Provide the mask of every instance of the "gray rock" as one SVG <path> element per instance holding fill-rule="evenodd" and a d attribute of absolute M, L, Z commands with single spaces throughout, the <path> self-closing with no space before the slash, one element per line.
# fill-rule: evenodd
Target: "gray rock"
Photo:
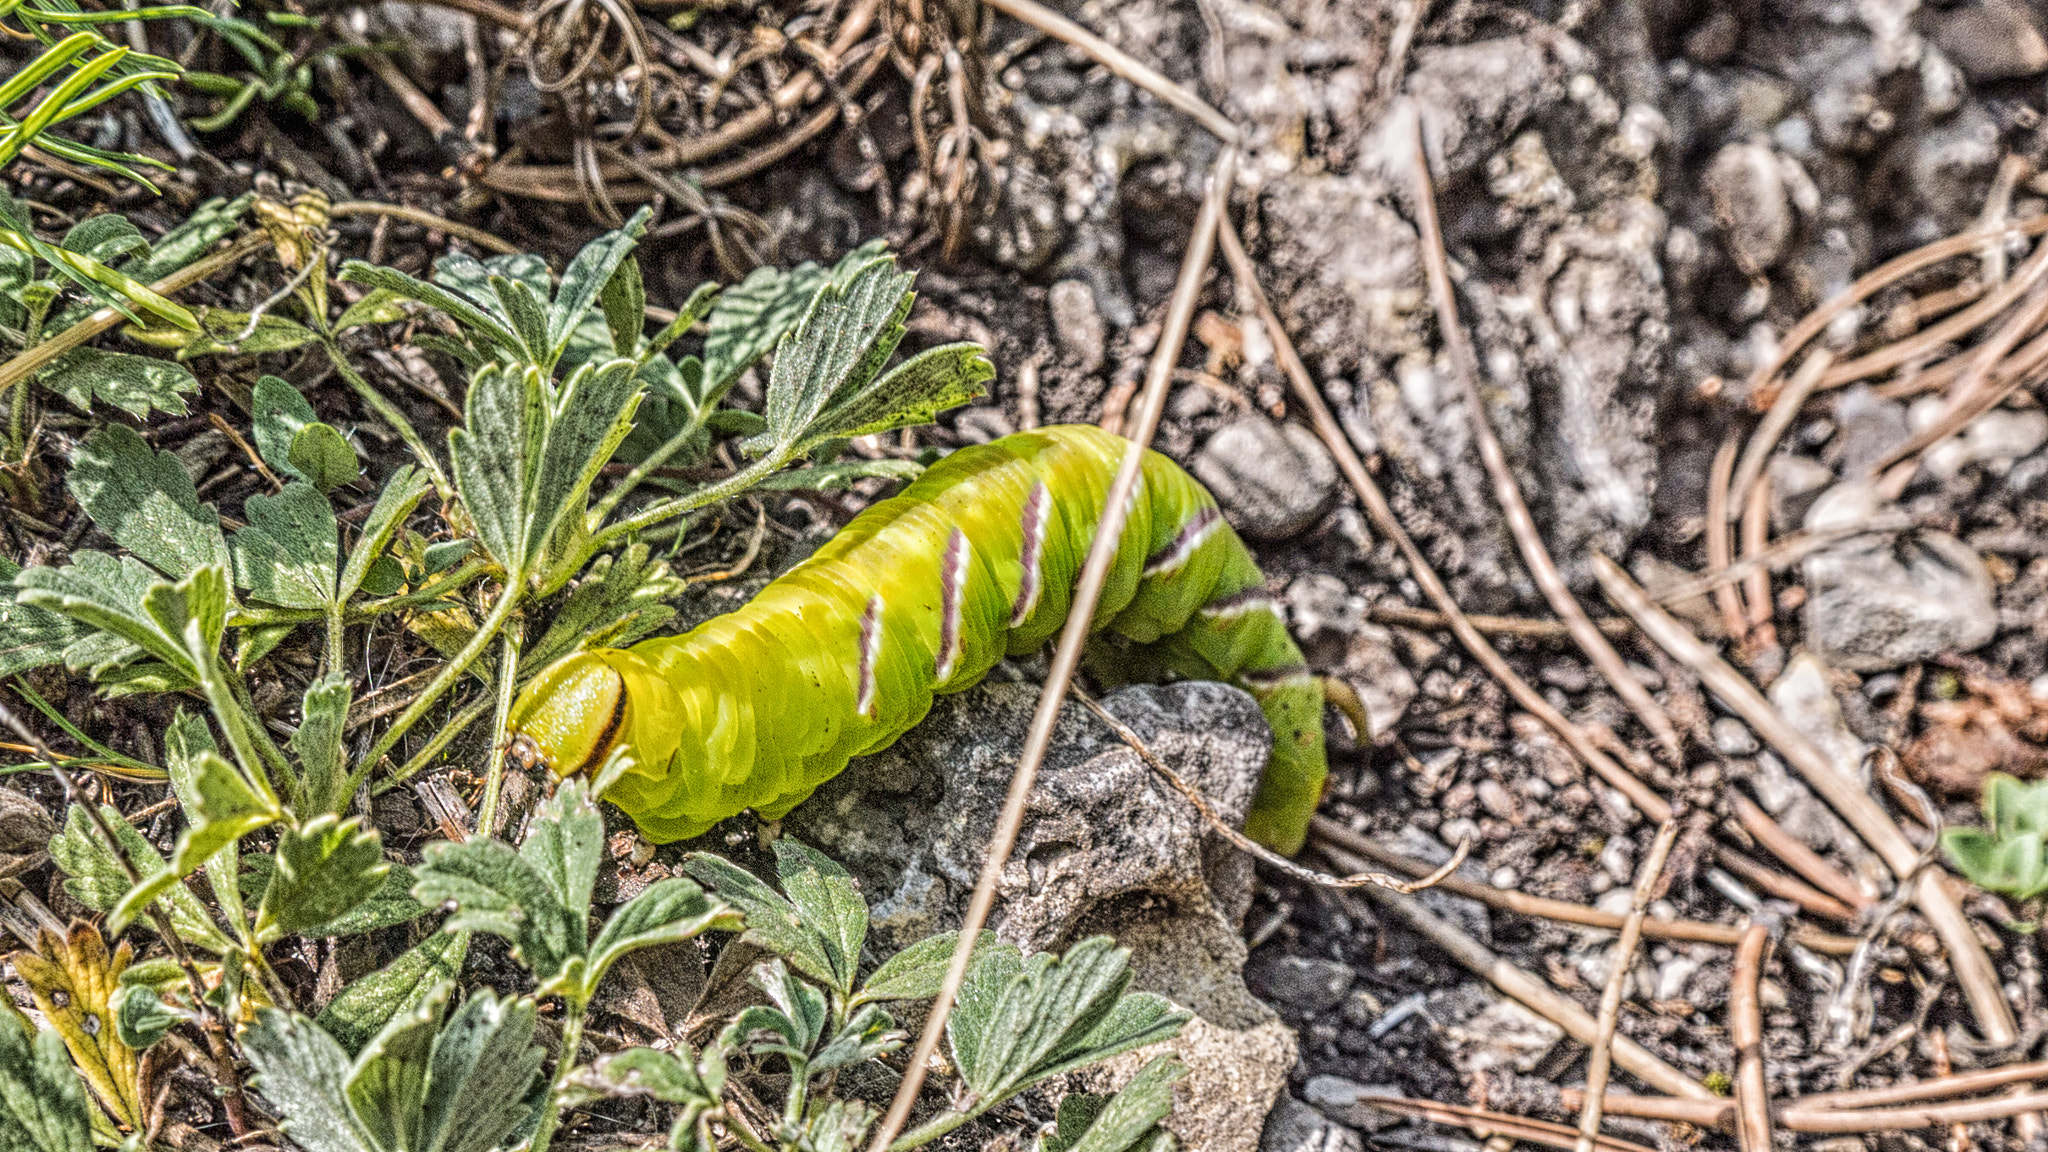
<path fill-rule="evenodd" d="M 1292 1008 L 1305 1015 L 1323 1013 L 1342 1003 L 1356 975 L 1350 967 L 1339 962 L 1315 957 L 1280 955 L 1254 967 L 1247 977 L 1264 999 Z"/>
<path fill-rule="evenodd" d="M 1394 649 L 1393 637 L 1389 630 L 1367 623 L 1349 641 L 1341 674 L 1359 695 L 1366 708 L 1373 739 L 1394 731 L 1419 690 L 1417 683 Z"/>
<path fill-rule="evenodd" d="M 1274 1017 L 1242 983 L 1245 948 L 1237 929 L 1250 899 L 1252 876 L 1248 858 L 1225 846 L 1191 806 L 1086 709 L 1064 709 L 989 922 L 1002 938 L 1031 950 L 1058 949 L 1083 936 L 1107 932 L 1132 949 L 1136 987 L 1162 991 L 1225 1029 L 1256 1028 Z M 939 699 L 928 718 L 883 753 L 858 759 L 785 819 L 784 830 L 838 860 L 858 878 L 873 910 L 872 946 L 881 955 L 955 926 L 975 882 L 1040 690 L 1033 684 L 987 684 Z M 1237 689 L 1203 681 L 1134 687 L 1111 694 L 1103 702 L 1206 797 L 1225 820 L 1240 822 L 1269 753 L 1271 735 L 1253 700 Z"/>
<path fill-rule="evenodd" d="M 1974 84 L 2034 75 L 2048 68 L 2048 38 L 2044 38 L 2039 14 L 2016 0 L 1980 0 L 1944 10 L 1937 9 L 1929 13 L 1929 31 L 1934 41 Z"/>
<path fill-rule="evenodd" d="M 1476 167 L 1506 143 L 1535 111 L 1563 95 L 1564 68 L 1533 38 L 1514 37 L 1453 46 L 1419 48 L 1405 88 L 1422 112 L 1423 135 L 1439 178 L 1452 178 Z"/>
<path fill-rule="evenodd" d="M 1784 253 L 1797 222 L 1779 158 L 1767 144 L 1735 142 L 1724 145 L 1705 169 L 1703 180 L 1730 255 L 1745 275 L 1756 276 L 1775 265 Z"/>
<path fill-rule="evenodd" d="M 1334 503 L 1338 478 L 1335 464 L 1314 433 L 1296 424 L 1277 425 L 1259 415 L 1247 415 L 1215 433 L 1194 458 L 1190 470 L 1212 490 L 1239 532 L 1256 539 L 1282 539 L 1311 527 Z"/>
<path fill-rule="evenodd" d="M 1107 333 L 1105 322 L 1096 305 L 1092 289 L 1085 282 L 1069 279 L 1054 284 L 1048 293 L 1048 306 L 1055 333 L 1062 349 L 1084 374 L 1091 374 L 1100 369 L 1104 361 Z"/>
<path fill-rule="evenodd" d="M 1276 1103 L 1266 1122 L 1259 1144 L 1259 1152 L 1363 1152 L 1363 1143 L 1357 1133 L 1331 1120 L 1316 1109 L 1284 1094 Z"/>
<path fill-rule="evenodd" d="M 1813 502 L 1825 488 L 1835 482 L 1834 470 L 1809 457 L 1787 452 L 1774 453 L 1767 466 L 1770 483 L 1771 518 L 1774 531 L 1786 533 L 1796 530 Z"/>
<path fill-rule="evenodd" d="M 1974 649 L 1992 640 L 1997 624 L 1993 582 L 1979 555 L 1955 537 L 1934 529 L 1851 538 L 1808 557 L 1802 564 L 1809 595 L 1804 616 L 1807 644 L 1828 664 L 1853 672 L 1881 671 L 1940 654 Z M 1809 531 L 1869 522 L 1883 510 L 1868 483 L 1850 482 L 1837 486 L 1819 500 L 1806 518 Z"/>
<path fill-rule="evenodd" d="M 1848 477 L 1861 476 L 1873 464 L 1912 435 L 1905 404 L 1881 397 L 1867 385 L 1858 384 L 1844 391 L 1835 405 L 1840 473 Z"/>
<path fill-rule="evenodd" d="M 1972 464 L 1984 464 L 1996 473 L 2048 443 L 2048 415 L 2037 408 L 2019 409 L 1997 408 L 1975 419 L 1959 433 L 1929 447 L 1921 461 L 1928 474 L 1942 481 L 1953 477 Z M 1939 397 L 1928 397 L 1909 410 L 1909 419 L 1916 430 L 1940 421 L 1947 403 Z"/>
<path fill-rule="evenodd" d="M 1308 1105 L 1337 1123 L 1368 1132 L 1374 1132 L 1400 1123 L 1402 1118 L 1395 1114 L 1375 1108 L 1370 1102 L 1373 1097 L 1401 1097 L 1407 1095 L 1396 1085 L 1368 1085 L 1334 1075 L 1319 1075 L 1311 1078 L 1302 1090 Z"/>
<path fill-rule="evenodd" d="M 1759 751 L 1760 745 L 1756 737 L 1743 722 L 1733 717 L 1722 717 L 1715 720 L 1711 727 L 1711 736 L 1717 752 L 1730 756 L 1747 756 Z"/>
<path fill-rule="evenodd" d="M 1297 1055 L 1294 1033 L 1277 1019 L 1244 1031 L 1221 1027 L 1197 1015 L 1174 1040 L 1128 1052 L 1077 1077 L 1079 1090 L 1107 1094 L 1122 1088 L 1149 1060 L 1171 1052 L 1188 1068 L 1188 1075 L 1176 1085 L 1176 1108 L 1161 1124 L 1177 1137 L 1182 1148 L 1218 1152 L 1257 1152 L 1261 1144 L 1261 1131 L 1276 1101 L 1282 1098 Z"/>

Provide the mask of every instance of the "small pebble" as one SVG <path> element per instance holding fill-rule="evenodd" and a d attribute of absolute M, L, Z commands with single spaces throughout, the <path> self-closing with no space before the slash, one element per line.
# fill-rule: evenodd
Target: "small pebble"
<path fill-rule="evenodd" d="M 1514 890 L 1520 882 L 1520 874 L 1516 869 L 1504 866 L 1494 871 L 1489 877 L 1489 884 L 1497 889 L 1508 890 Z"/>
<path fill-rule="evenodd" d="M 1711 727 L 1712 740 L 1717 751 L 1728 756 L 1751 756 L 1761 748 L 1758 740 L 1744 722 L 1732 717 L 1722 717 L 1715 720 Z"/>
<path fill-rule="evenodd" d="M 1520 821 L 1520 814 L 1512 796 L 1504 785 L 1490 777 L 1479 782 L 1476 789 L 1478 802 L 1489 814 L 1512 823 Z"/>
<path fill-rule="evenodd" d="M 1400 1087 L 1388 1085 L 1367 1085 L 1333 1075 L 1319 1075 L 1310 1078 L 1303 1091 L 1308 1103 L 1332 1119 L 1354 1128 L 1376 1131 L 1402 1122 L 1402 1118 L 1392 1113 L 1373 1108 L 1368 1101 L 1372 1096 L 1395 1097 L 1407 1095 Z"/>

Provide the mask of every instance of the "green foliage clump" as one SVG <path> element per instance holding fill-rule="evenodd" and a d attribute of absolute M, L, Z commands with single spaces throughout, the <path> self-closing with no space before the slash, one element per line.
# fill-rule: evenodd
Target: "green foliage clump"
<path fill-rule="evenodd" d="M 1982 803 L 1986 827 L 1947 828 L 1940 837 L 1943 851 L 1953 866 L 1974 883 L 1986 889 L 2027 901 L 2048 892 L 2048 802 L 2048 782 L 2024 783 L 2008 774 L 1993 772 L 1984 779 Z"/>

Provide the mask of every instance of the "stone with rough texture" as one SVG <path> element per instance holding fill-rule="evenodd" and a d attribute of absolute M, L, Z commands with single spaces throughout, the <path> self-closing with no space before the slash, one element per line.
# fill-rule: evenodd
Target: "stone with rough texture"
<path fill-rule="evenodd" d="M 1121 1055 L 1076 1077 L 1082 1090 L 1103 1093 L 1119 1090 L 1149 1059 L 1168 1053 L 1176 1054 L 1190 1071 L 1175 1087 L 1176 1107 L 1163 1123 L 1186 1149 L 1207 1152 L 1257 1152 L 1261 1147 L 1261 1131 L 1276 1100 L 1282 1097 L 1297 1054 L 1294 1032 L 1276 1019 L 1243 1031 L 1220 1027 L 1198 1016 L 1174 1039 Z"/>
<path fill-rule="evenodd" d="M 1990 641 L 1998 627 L 1993 582 L 1979 554 L 1951 534 L 1924 528 L 1905 533 L 1855 537 L 1812 554 L 1803 565 L 1809 595 L 1804 615 L 1807 644 L 1830 666 L 1853 672 L 1881 671 L 1945 653 L 1969 651 Z M 1806 527 L 1814 532 L 1866 523 L 1885 511 L 1867 483 L 1847 482 L 1824 494 L 1807 516 Z"/>
<path fill-rule="evenodd" d="M 1214 434 L 1193 460 L 1190 470 L 1210 488 L 1240 534 L 1256 539 L 1281 539 L 1308 529 L 1328 510 L 1335 498 L 1338 478 L 1334 461 L 1312 431 L 1295 424 L 1275 424 L 1261 416 L 1247 415 Z"/>
<path fill-rule="evenodd" d="M 1284 1094 L 1276 1103 L 1266 1122 L 1259 1145 L 1260 1152 L 1362 1152 L 1363 1144 L 1357 1133 L 1333 1121 L 1314 1108 Z"/>
<path fill-rule="evenodd" d="M 1312 1077 L 1303 1088 L 1304 1094 L 1309 1104 L 1339 1123 L 1368 1132 L 1375 1132 L 1400 1123 L 1402 1118 L 1396 1114 L 1374 1107 L 1371 1102 L 1374 1097 L 1403 1097 L 1407 1094 L 1398 1086 L 1386 1084 L 1364 1084 L 1342 1077 L 1327 1074 Z"/>

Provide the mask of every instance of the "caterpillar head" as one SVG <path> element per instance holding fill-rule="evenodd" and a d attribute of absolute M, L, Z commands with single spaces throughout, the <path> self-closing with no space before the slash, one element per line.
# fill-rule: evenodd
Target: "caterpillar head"
<path fill-rule="evenodd" d="M 509 727 L 513 737 L 509 755 L 524 770 L 543 765 L 559 778 L 600 766 L 622 733 L 629 703 L 624 677 L 598 652 L 587 651 L 564 658 L 544 670 L 518 697 L 511 712 Z"/>

